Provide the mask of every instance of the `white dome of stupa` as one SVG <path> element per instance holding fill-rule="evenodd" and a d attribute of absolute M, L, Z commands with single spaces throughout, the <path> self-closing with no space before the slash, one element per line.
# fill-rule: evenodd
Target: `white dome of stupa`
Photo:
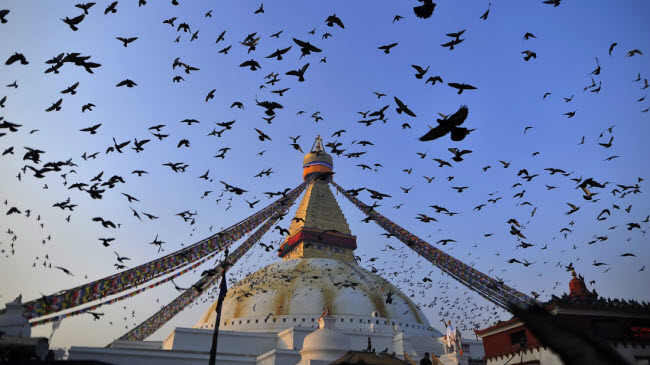
<path fill-rule="evenodd" d="M 302 350 L 300 350 L 301 358 L 299 365 L 308 364 L 310 360 L 331 361 L 336 360 L 345 354 L 351 347 L 349 338 L 346 334 L 336 330 L 336 319 L 327 313 L 322 316 L 319 320 L 319 324 L 320 328 L 311 333 L 304 338 Z"/>
<path fill-rule="evenodd" d="M 230 287 L 222 307 L 220 330 L 225 330 L 261 332 L 271 330 L 277 332 L 292 327 L 318 328 L 317 321 L 326 306 L 337 319 L 337 329 L 351 331 L 379 331 L 392 332 L 399 331 L 430 336 L 441 336 L 439 332 L 431 327 L 426 317 L 408 297 L 388 281 L 364 269 L 355 263 L 323 258 L 305 258 L 277 262 L 263 268 Z M 206 311 L 194 328 L 212 329 L 215 322 L 216 301 Z M 346 280 L 350 283 L 355 283 L 355 287 L 342 287 Z M 391 292 L 392 303 L 386 303 L 387 294 Z"/>

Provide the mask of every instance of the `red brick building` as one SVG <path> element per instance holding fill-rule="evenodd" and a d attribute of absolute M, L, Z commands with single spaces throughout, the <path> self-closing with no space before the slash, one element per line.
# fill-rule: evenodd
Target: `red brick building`
<path fill-rule="evenodd" d="M 584 278 L 572 272 L 573 277 L 569 284 L 569 294 L 565 294 L 561 297 L 553 296 L 551 300 L 542 305 L 553 314 L 574 325 L 607 341 L 632 364 L 646 365 L 650 364 L 650 304 L 645 302 L 629 301 L 599 297 L 595 290 L 590 292 L 585 285 Z M 558 356 L 542 344 L 518 318 L 514 317 L 507 321 L 498 323 L 491 327 L 476 331 L 476 334 L 482 338 L 485 352 L 485 359 L 488 365 L 504 364 L 510 360 L 510 364 L 563 364 Z"/>

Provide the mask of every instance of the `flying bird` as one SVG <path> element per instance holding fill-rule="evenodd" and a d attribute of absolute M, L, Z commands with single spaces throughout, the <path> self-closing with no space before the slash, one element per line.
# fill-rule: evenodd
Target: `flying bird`
<path fill-rule="evenodd" d="M 455 114 L 443 119 L 436 119 L 439 125 L 431 129 L 424 135 L 420 137 L 420 141 L 430 141 L 441 137 L 451 132 L 451 137 L 452 141 L 460 141 L 464 139 L 469 132 L 468 128 L 461 127 L 468 115 L 468 107 L 463 104 Z"/>
<path fill-rule="evenodd" d="M 30 63 L 26 60 L 26 57 L 21 53 L 17 53 L 18 52 L 15 53 L 9 57 L 5 63 L 5 65 L 10 65 L 16 62 L 20 62 L 21 65 L 26 65 Z"/>
<path fill-rule="evenodd" d="M 123 46 L 126 48 L 128 44 L 129 44 L 133 42 L 139 38 L 137 37 L 132 37 L 128 38 L 122 37 L 116 37 L 116 39 L 121 41 L 122 43 L 123 41 Z"/>
<path fill-rule="evenodd" d="M 333 15 L 328 16 L 325 22 L 328 25 L 326 26 L 333 27 L 335 23 L 337 25 L 343 29 L 345 28 L 340 18 L 335 15 L 337 14 L 333 14 Z"/>
<path fill-rule="evenodd" d="M 458 93 L 456 94 L 463 94 L 461 93 L 465 90 L 472 90 L 477 89 L 477 88 L 471 85 L 466 84 L 462 83 L 448 83 L 448 86 L 458 89 Z"/>
<path fill-rule="evenodd" d="M 413 8 L 415 14 L 418 18 L 425 19 L 429 18 L 433 13 L 435 9 L 436 5 L 432 0 L 419 0 L 422 4 Z"/>
<path fill-rule="evenodd" d="M 71 30 L 76 31 L 78 30 L 77 24 L 78 25 L 82 22 L 85 17 L 85 13 L 78 16 L 73 18 L 71 18 L 67 17 L 61 20 L 70 27 Z"/>
<path fill-rule="evenodd" d="M 416 117 L 415 113 L 414 113 L 409 109 L 407 105 L 402 102 L 401 100 L 396 97 L 394 97 L 394 99 L 399 108 L 396 108 L 397 113 L 400 114 L 403 112 L 407 115 L 411 116 L 412 117 Z"/>
<path fill-rule="evenodd" d="M 286 72 L 286 75 L 295 76 L 297 76 L 299 82 L 303 82 L 305 81 L 304 76 L 304 74 L 309 66 L 309 63 L 307 63 L 301 68 L 297 70 L 293 70 Z"/>
<path fill-rule="evenodd" d="M 378 49 L 383 50 L 385 54 L 389 54 L 391 49 L 399 44 L 397 43 L 392 43 L 390 44 L 378 47 Z"/>
<path fill-rule="evenodd" d="M 125 79 L 117 84 L 116 87 L 127 86 L 125 87 L 131 88 L 135 86 L 137 86 L 137 84 L 133 81 L 129 79 Z"/>

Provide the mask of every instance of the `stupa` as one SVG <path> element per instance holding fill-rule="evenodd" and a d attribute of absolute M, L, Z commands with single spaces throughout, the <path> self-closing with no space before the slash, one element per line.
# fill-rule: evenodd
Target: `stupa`
<path fill-rule="evenodd" d="M 404 359 L 404 353 L 418 362 L 425 352 L 440 354 L 444 352 L 439 339 L 443 335 L 430 325 L 426 317 L 408 297 L 388 281 L 365 269 L 356 262 L 354 252 L 357 247 L 357 238 L 353 234 L 328 184 L 333 177 L 333 158 L 325 151 L 320 135 L 303 159 L 303 178 L 309 184 L 290 224 L 289 230 L 277 253 L 282 259 L 263 268 L 230 287 L 223 303 L 219 333 L 217 364 L 314 364 L 331 362 L 330 358 L 320 361 L 317 355 L 328 351 L 311 351 L 319 348 L 318 338 L 329 338 L 324 330 L 304 341 L 307 336 L 319 329 L 319 321 L 325 308 L 336 321 L 336 331 L 346 337 L 345 342 L 353 352 L 366 350 L 369 337 L 377 352 L 384 351 Z M 214 302 L 193 327 L 177 327 L 163 342 L 147 341 L 140 342 L 115 341 L 107 348 L 87 348 L 75 347 L 70 350 L 70 359 L 94 359 L 113 363 L 142 365 L 149 362 L 157 364 L 200 363 L 207 361 L 216 315 Z M 302 342 L 308 342 L 308 346 L 309 359 L 301 359 Z"/>

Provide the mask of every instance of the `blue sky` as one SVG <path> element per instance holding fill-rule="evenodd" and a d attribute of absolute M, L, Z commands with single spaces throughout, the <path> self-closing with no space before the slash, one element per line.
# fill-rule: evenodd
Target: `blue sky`
<path fill-rule="evenodd" d="M 300 135 L 299 144 L 307 150 L 318 133 L 328 142 L 339 141 L 348 152 L 367 151 L 359 160 L 335 156 L 335 180 L 345 188 L 369 187 L 393 196 L 381 203 L 380 213 L 432 243 L 448 237 L 459 241 L 440 248 L 478 269 L 501 277 L 522 292 L 538 291 L 544 300 L 567 291 L 569 275 L 561 266 L 571 262 L 603 296 L 649 300 L 650 292 L 638 283 L 649 281 L 650 269 L 638 272 L 650 259 L 647 237 L 638 229 L 627 231 L 626 223 L 642 221 L 650 212 L 644 181 L 639 183 L 642 192 L 621 198 L 610 193 L 616 184 L 632 185 L 648 177 L 650 113 L 642 113 L 650 104 L 635 77 L 649 78 L 648 2 L 565 2 L 555 8 L 538 1 L 493 1 L 487 21 L 478 18 L 487 9 L 488 1 L 439 2 L 431 19 L 416 19 L 411 8 L 418 2 L 266 2 L 264 14 L 253 14 L 260 4 L 252 1 L 220 3 L 151 1 L 141 8 L 133 1 L 119 1 L 117 14 L 103 15 L 107 2 L 98 2 L 74 33 L 59 19 L 80 14 L 75 2 L 36 2 L 6 1 L 0 7 L 11 10 L 2 29 L 0 59 L 4 61 L 15 52 L 24 53 L 30 65 L 0 65 L 0 97 L 8 96 L 0 116 L 24 127 L 0 138 L 1 151 L 13 146 L 16 154 L 0 156 L 0 200 L 22 210 L 31 209 L 33 215 L 2 215 L 0 222 L 0 266 L 2 302 L 21 294 L 30 299 L 115 273 L 113 251 L 130 258 L 133 267 L 209 235 L 209 227 L 224 228 L 254 213 L 240 196 L 216 203 L 222 180 L 250 191 L 243 198 L 266 202 L 263 192 L 299 185 L 303 155 L 292 148 L 288 137 Z M 378 268 L 403 273 L 390 279 L 408 293 L 411 267 L 415 282 L 428 275 L 436 285 L 413 295 L 416 302 L 434 307 L 424 309 L 432 324 L 440 329 L 442 317 L 453 318 L 471 328 L 470 322 L 491 323 L 498 317 L 467 318 L 469 309 L 492 306 L 452 281 L 435 268 L 411 254 L 397 258 L 380 251 L 388 244 L 402 247 L 395 239 L 386 240 L 378 227 L 359 223 L 363 216 L 348 201 L 338 199 L 359 242 L 358 254 L 365 258 L 380 257 Z M 107 314 L 97 323 L 87 316 L 65 320 L 54 338 L 54 345 L 104 345 L 178 295 L 171 283 L 102 311 Z M 127 181 L 96 200 L 62 185 L 64 179 L 55 172 L 40 180 L 28 174 L 18 181 L 24 146 L 44 149 L 43 161 L 74 160 L 76 174 L 68 173 L 67 183 L 86 182 L 103 170 L 104 176 L 121 175 Z M 453 113 L 464 103 L 470 108 L 465 126 L 477 129 L 462 142 L 451 142 L 448 137 L 425 143 L 417 140 L 441 114 Z M 63 52 L 78 52 L 103 65 L 92 74 L 66 63 L 59 75 L 44 74 L 47 60 Z M 207 307 L 204 303 L 185 311 L 152 337 L 164 338 L 174 326 L 192 326 Z M 258 249 L 232 273 L 238 278 L 278 258 Z M 596 203 L 584 200 L 572 177 L 611 182 L 605 189 L 597 189 Z M 142 152 L 104 153 L 114 137 L 117 141 L 151 139 Z M 510 217 L 525 225 L 524 234 L 535 247 L 515 250 L 518 243 L 508 232 Z M 387 122 L 364 127 L 358 111 L 376 110 L 387 105 Z M 274 100 L 284 105 L 270 125 L 261 119 L 263 111 L 254 100 Z M 430 66 L 427 76 L 440 75 L 445 83 L 433 86 L 415 78 L 411 65 Z M 196 41 L 161 21 L 173 17 L 200 32 Z M 301 58 L 292 37 L 311 42 L 324 52 Z M 601 93 L 584 92 L 597 58 L 603 71 L 594 80 L 602 85 Z M 464 29 L 464 40 L 453 52 L 439 45 L 449 40 L 444 34 Z M 404 101 L 417 115 L 416 119 L 395 113 L 394 95 Z M 110 232 L 90 220 L 97 215 L 121 223 L 121 228 Z M 206 136 L 220 122 L 238 120 L 221 138 Z M 462 163 L 451 162 L 450 146 L 474 151 Z M 251 54 L 239 42 L 255 31 L 262 40 Z M 67 213 L 51 206 L 69 197 L 77 206 L 66 224 Z M 160 142 L 150 135 L 147 127 L 162 123 L 170 137 Z M 284 73 L 302 66 L 310 62 L 303 84 Z M 199 212 L 193 227 L 174 214 L 186 209 Z M 469 83 L 479 88 L 457 95 L 447 82 Z M 171 65 L 176 57 L 201 70 L 187 74 Z M 161 217 L 156 221 L 137 221 L 129 207 Z M 75 277 L 41 266 L 46 253 L 52 265 L 68 267 Z M 162 163 L 182 161 L 190 165 L 184 174 L 173 172 Z M 345 29 L 327 27 L 323 20 L 334 13 L 342 19 Z M 275 87 L 258 88 L 270 72 L 281 73 Z M 438 204 L 461 214 L 451 217 L 437 214 L 428 206 Z M 274 50 L 292 46 L 282 61 L 264 58 Z M 237 66 L 252 57 L 263 67 L 255 72 Z M 522 167 L 539 176 L 528 183 L 516 176 Z M 426 224 L 413 219 L 420 212 L 436 217 L 440 222 Z M 167 244 L 162 254 L 149 244 L 157 234 Z M 62 111 L 45 113 L 45 109 L 63 96 Z M 611 134 L 598 135 L 614 124 L 612 148 L 597 145 L 608 141 Z M 478 211 L 472 209 L 493 196 L 503 199 Z M 564 168 L 571 176 L 548 175 L 547 167 Z M 128 77 L 139 85 L 131 89 L 114 87 Z M 377 172 L 360 170 L 359 163 L 384 165 Z M 536 263 L 528 267 L 506 263 L 511 257 Z M 59 92 L 78 81 L 77 95 L 63 95 Z M 102 247 L 97 237 L 116 237 L 112 247 Z M 139 37 L 125 49 L 115 37 Z M 96 136 L 78 130 L 102 122 Z M 259 142 L 254 127 L 266 132 L 273 141 Z M 219 148 L 232 147 L 224 160 L 213 158 Z M 535 50 L 537 58 L 525 63 L 521 51 Z M 387 55 L 376 48 L 394 42 L 400 43 Z M 433 157 L 450 161 L 454 167 L 438 168 Z M 274 172 L 269 178 L 252 177 L 270 166 Z M 603 222 L 595 218 L 606 207 L 612 215 Z M 82 153 L 100 152 L 96 160 L 83 161 Z M 95 111 L 81 113 L 82 104 L 96 103 Z M 181 286 L 195 281 L 195 274 L 177 280 Z M 579 211 L 567 217 L 568 203 L 580 206 Z M 191 148 L 176 148 L 178 140 L 189 139 Z M 179 122 L 189 117 L 201 121 L 189 127 Z M 137 168 L 150 172 L 140 178 L 129 173 Z M 122 192 L 136 196 L 141 202 L 128 203 Z M 623 56 L 631 49 L 639 49 L 647 55 Z M 316 123 L 308 116 L 317 111 L 325 119 Z M 588 245 L 594 237 L 605 235 L 609 240 Z M 205 103 L 205 94 L 216 88 L 215 98 Z M 234 101 L 242 101 L 245 110 L 229 108 Z M 282 98 L 269 91 L 289 87 Z M 351 144 L 356 140 L 370 140 L 375 146 Z M 215 45 L 216 38 L 224 29 L 226 41 Z M 216 53 L 228 44 L 233 46 L 228 55 Z M 340 139 L 329 137 L 339 129 L 347 130 Z M 263 241 L 276 241 L 281 237 L 271 232 Z M 208 169 L 213 182 L 198 179 Z M 16 233 L 15 254 L 11 254 L 12 233 Z M 524 33 L 531 32 L 538 38 L 523 41 Z M 34 331 L 49 336 L 49 325 Z M 470 186 L 461 194 L 451 186 Z M 565 227 L 574 231 L 565 237 L 559 231 Z M 618 43 L 610 57 L 607 52 L 612 42 Z M 593 267 L 594 259 L 611 265 Z M 279 40 L 268 36 L 283 29 Z M 16 79 L 19 88 L 4 88 Z M 577 113 L 571 120 L 562 114 L 573 111 Z M 512 196 L 526 189 L 523 200 Z M 618 257 L 625 252 L 635 253 L 636 257 Z M 422 176 L 436 176 L 430 185 Z M 463 303 L 451 308 L 443 301 Z M 378 100 L 373 91 L 388 94 Z M 405 18 L 392 24 L 396 13 Z M 499 160 L 512 162 L 505 170 Z M 178 74 L 186 81 L 172 83 Z M 414 187 L 407 195 L 399 189 Z M 413 129 L 400 128 L 407 121 Z M 427 152 L 423 160 L 415 152 Z M 366 192 L 361 200 L 371 203 Z M 333 37 L 320 39 L 326 31 Z"/>

